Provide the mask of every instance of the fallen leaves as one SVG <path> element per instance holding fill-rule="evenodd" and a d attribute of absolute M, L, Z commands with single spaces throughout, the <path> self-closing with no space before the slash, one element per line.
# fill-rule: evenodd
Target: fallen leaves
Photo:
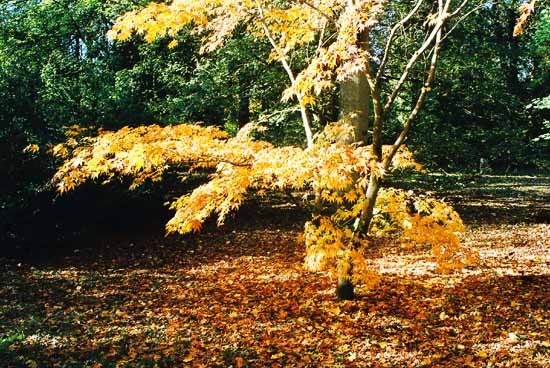
<path fill-rule="evenodd" d="M 459 273 L 437 275 L 427 261 L 430 256 L 425 250 L 400 248 L 387 244 L 371 244 L 371 265 L 383 268 L 384 278 L 375 289 L 358 291 L 358 301 L 337 302 L 333 295 L 334 281 L 324 274 L 303 271 L 303 247 L 296 239 L 300 226 L 274 224 L 252 223 L 255 218 L 271 219 L 274 213 L 256 217 L 244 211 L 242 215 L 249 218 L 250 226 L 242 229 L 242 220 L 237 221 L 241 230 L 212 231 L 194 236 L 183 243 L 158 236 L 142 237 L 129 246 L 118 240 L 109 248 L 96 247 L 87 257 L 83 250 L 51 265 L 28 265 L 5 260 L 0 277 L 0 360 L 6 366 L 35 366 L 152 367 L 190 366 L 195 367 L 316 367 L 320 366 L 379 367 L 456 367 L 544 367 L 550 365 L 550 267 L 550 224 L 483 225 L 470 228 L 464 241 L 480 251 L 479 263 Z"/>

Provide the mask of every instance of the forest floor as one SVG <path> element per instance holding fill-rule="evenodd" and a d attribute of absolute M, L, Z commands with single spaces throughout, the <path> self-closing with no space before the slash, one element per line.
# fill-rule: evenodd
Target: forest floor
<path fill-rule="evenodd" d="M 98 236 L 51 249 L 49 258 L 0 259 L 0 367 L 231 367 L 550 367 L 550 177 L 446 177 L 434 175 L 407 182 L 410 188 L 436 190 L 458 208 L 468 228 L 463 241 L 480 252 L 480 262 L 462 271 L 443 275 L 437 274 L 426 250 L 406 251 L 395 244 L 386 244 L 373 251 L 372 265 L 383 273 L 382 283 L 370 290 L 359 288 L 357 301 L 338 302 L 334 296 L 334 282 L 327 274 L 307 272 L 303 268 L 304 246 L 297 239 L 307 215 L 284 202 L 276 206 L 248 205 L 222 229 L 209 229 L 195 236 L 165 238 L 161 228 Z"/>

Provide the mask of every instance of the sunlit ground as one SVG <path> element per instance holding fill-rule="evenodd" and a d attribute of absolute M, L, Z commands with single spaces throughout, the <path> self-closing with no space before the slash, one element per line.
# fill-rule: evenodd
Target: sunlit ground
<path fill-rule="evenodd" d="M 15 367 L 133 367 L 137 366 L 158 367 L 286 367 L 546 367 L 550 367 L 550 224 L 540 222 L 498 221 L 488 212 L 489 221 L 470 222 L 464 243 L 480 251 L 479 263 L 462 271 L 446 275 L 438 274 L 426 250 L 405 250 L 390 242 L 372 250 L 372 267 L 383 273 L 382 282 L 372 290 L 359 289 L 357 301 L 339 302 L 334 299 L 334 282 L 327 274 L 306 272 L 302 267 L 304 248 L 297 240 L 300 224 L 279 224 L 254 226 L 253 216 L 248 219 L 250 226 L 237 226 L 178 241 L 160 236 L 113 237 L 96 244 L 84 240 L 63 258 L 42 262 L 4 260 L 0 277 L 0 366 Z"/>

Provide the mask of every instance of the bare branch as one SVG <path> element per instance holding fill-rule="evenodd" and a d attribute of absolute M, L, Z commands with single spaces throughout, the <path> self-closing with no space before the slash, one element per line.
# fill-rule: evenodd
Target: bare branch
<path fill-rule="evenodd" d="M 373 135 L 372 154 L 376 161 L 380 161 L 382 158 L 382 142 L 383 114 L 382 101 L 379 86 L 377 86 L 374 74 L 370 65 L 370 61 L 367 61 L 365 73 L 370 90 L 370 94 L 373 105 L 374 114 L 373 127 Z"/>
<path fill-rule="evenodd" d="M 292 84 L 295 84 L 296 79 L 288 62 L 285 54 L 278 46 L 273 37 L 265 21 L 263 9 L 259 1 L 256 1 L 258 12 L 260 22 L 263 30 L 270 43 L 277 54 L 281 63 L 287 74 Z M 300 105 L 300 109 L 302 121 L 304 129 L 306 136 L 307 144 L 308 148 L 313 146 L 313 135 L 310 120 L 306 108 L 302 102 L 302 98 L 303 96 L 298 93 L 294 93 Z"/>
<path fill-rule="evenodd" d="M 431 87 L 435 74 L 438 58 L 441 46 L 443 30 L 441 26 L 437 33 L 429 70 L 429 71 L 414 108 L 409 115 L 403 127 L 402 131 L 394 143 L 389 153 L 384 162 L 384 169 L 388 169 L 396 153 L 405 140 L 413 122 L 425 101 L 427 94 L 431 89 Z"/>
<path fill-rule="evenodd" d="M 447 32 L 446 33 L 442 40 L 444 40 L 456 29 L 458 25 L 464 21 L 468 16 L 482 8 L 485 4 L 481 3 L 466 13 L 456 21 L 456 22 L 451 29 Z M 453 14 L 457 13 L 456 12 L 456 11 L 452 13 Z"/>
<path fill-rule="evenodd" d="M 283 51 L 279 48 L 269 29 L 266 24 L 263 9 L 258 1 L 257 6 L 259 14 L 260 22 L 262 26 L 262 30 L 263 30 L 268 40 L 277 54 L 292 84 L 295 82 L 295 77 Z"/>
<path fill-rule="evenodd" d="M 416 63 L 418 59 L 427 49 L 435 38 L 439 31 L 443 25 L 443 23 L 440 18 L 436 24 L 426 40 L 414 53 L 409 60 L 402 73 L 397 84 L 388 98 L 385 105 L 383 110 L 385 115 L 390 111 L 391 107 L 402 87 L 404 83 L 407 79 L 409 75 L 411 70 Z"/>
<path fill-rule="evenodd" d="M 389 57 L 391 47 L 394 40 L 395 34 L 398 29 L 403 27 L 408 21 L 418 10 L 423 1 L 424 0 L 418 0 L 415 6 L 402 20 L 395 24 L 391 31 L 386 44 L 383 58 L 378 69 L 375 79 L 378 84 L 380 79 L 380 78 L 383 73 Z"/>
<path fill-rule="evenodd" d="M 450 14 L 448 12 L 452 0 L 446 0 L 445 4 L 438 9 L 438 13 L 437 20 L 432 30 L 421 46 L 416 50 L 409 60 L 396 86 L 395 86 L 386 103 L 383 110 L 384 115 L 388 114 L 392 105 L 401 89 L 404 83 L 407 79 L 412 69 L 421 55 L 423 55 L 430 45 L 441 31 L 443 27 L 450 18 Z"/>
<path fill-rule="evenodd" d="M 324 43 L 323 40 L 325 35 L 327 22 L 326 21 L 324 22 L 320 32 L 319 37 L 318 43 L 316 51 L 317 52 L 321 49 Z"/>
<path fill-rule="evenodd" d="M 467 4 L 469 0 L 464 0 L 451 14 L 450 16 L 453 17 L 455 16 L 462 11 L 462 10 Z"/>

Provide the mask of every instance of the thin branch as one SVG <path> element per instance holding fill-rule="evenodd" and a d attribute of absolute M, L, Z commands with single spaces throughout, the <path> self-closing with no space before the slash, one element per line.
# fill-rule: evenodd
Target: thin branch
<path fill-rule="evenodd" d="M 277 115 L 289 112 L 297 112 L 301 110 L 297 108 L 289 108 L 287 109 L 279 110 L 271 113 L 269 114 L 259 116 L 258 121 L 258 122 L 265 121 L 274 116 Z"/>
<path fill-rule="evenodd" d="M 287 73 L 291 83 L 295 83 L 295 78 L 293 73 L 286 59 L 284 52 L 279 48 L 267 26 L 264 15 L 263 9 L 257 1 L 257 6 L 262 27 L 265 34 L 270 43 L 277 54 L 281 63 L 282 63 L 283 67 Z"/>
<path fill-rule="evenodd" d="M 277 45 L 265 21 L 263 9 L 259 1 L 256 1 L 257 6 L 259 14 L 259 18 L 262 28 L 268 39 L 275 51 L 278 55 L 281 62 L 293 86 L 296 81 L 294 74 L 286 58 L 285 54 Z M 308 114 L 306 107 L 302 102 L 302 95 L 296 92 L 294 94 L 298 100 L 298 102 L 300 105 L 300 109 L 303 126 L 306 136 L 307 144 L 308 148 L 313 146 L 313 137 L 310 120 Z"/>
<path fill-rule="evenodd" d="M 372 148 L 372 154 L 376 161 L 380 161 L 382 158 L 382 128 L 384 116 L 383 112 L 382 103 L 379 86 L 377 84 L 369 61 L 367 59 L 366 63 L 365 74 L 370 90 L 370 95 L 373 105 L 374 114 L 373 127 L 373 131 L 372 135 L 373 139 Z"/>
<path fill-rule="evenodd" d="M 439 54 L 442 40 L 442 27 L 440 27 L 437 33 L 431 61 L 430 68 L 423 87 L 415 105 L 415 106 L 409 115 L 403 127 L 402 131 L 392 146 L 390 152 L 386 158 L 383 167 L 387 170 L 398 150 L 405 140 L 412 124 L 423 104 L 431 87 L 435 74 Z"/>
<path fill-rule="evenodd" d="M 485 4 L 481 3 L 480 4 L 466 13 L 461 17 L 456 22 L 453 26 L 445 35 L 442 39 L 443 40 L 444 40 L 456 29 L 458 25 L 464 21 L 468 16 L 482 8 L 484 5 Z M 453 14 L 455 13 L 454 11 Z"/>
<path fill-rule="evenodd" d="M 325 35 L 326 29 L 327 21 L 324 22 L 319 35 L 318 46 L 317 44 L 316 52 L 318 53 L 319 51 L 322 47 L 324 43 L 323 40 Z"/>
<path fill-rule="evenodd" d="M 405 67 L 405 68 L 396 86 L 395 86 L 386 103 L 384 106 L 384 113 L 387 114 L 390 110 L 392 105 L 396 98 L 404 83 L 407 79 L 409 75 L 411 70 L 416 63 L 418 59 L 426 50 L 435 38 L 442 26 L 442 22 L 438 21 L 427 39 L 420 48 L 416 50 Z"/>
<path fill-rule="evenodd" d="M 391 47 L 395 37 L 395 33 L 398 29 L 403 27 L 408 21 L 418 10 L 423 1 L 424 0 L 418 0 L 415 6 L 402 20 L 395 24 L 391 31 L 386 44 L 383 58 L 378 69 L 375 79 L 376 83 L 379 83 L 380 76 L 383 74 L 389 57 Z"/>
<path fill-rule="evenodd" d="M 456 16 L 457 14 L 461 12 L 461 11 L 467 4 L 469 0 L 465 0 L 449 15 L 452 17 Z"/>
<path fill-rule="evenodd" d="M 409 60 L 397 84 L 385 104 L 383 111 L 384 115 L 390 112 L 391 107 L 404 83 L 407 79 L 413 66 L 415 65 L 419 58 L 426 50 L 440 32 L 440 31 L 450 17 L 448 10 L 452 0 L 447 0 L 443 7 L 439 9 L 437 21 L 432 31 L 424 42 L 414 53 Z"/>
<path fill-rule="evenodd" d="M 316 11 L 321 15 L 328 20 L 331 19 L 330 16 L 317 7 L 306 0 L 301 0 L 298 2 L 302 3 Z"/>
<path fill-rule="evenodd" d="M 238 167 L 252 167 L 252 162 L 248 162 L 244 161 L 241 162 L 233 161 L 220 157 L 218 158 L 204 158 L 192 159 L 178 162 L 179 165 L 184 167 L 188 166 L 191 167 L 197 164 L 209 164 L 213 166 L 217 165 L 221 163 L 223 164 L 227 164 Z M 172 149 L 173 152 L 178 153 L 178 150 Z"/>

